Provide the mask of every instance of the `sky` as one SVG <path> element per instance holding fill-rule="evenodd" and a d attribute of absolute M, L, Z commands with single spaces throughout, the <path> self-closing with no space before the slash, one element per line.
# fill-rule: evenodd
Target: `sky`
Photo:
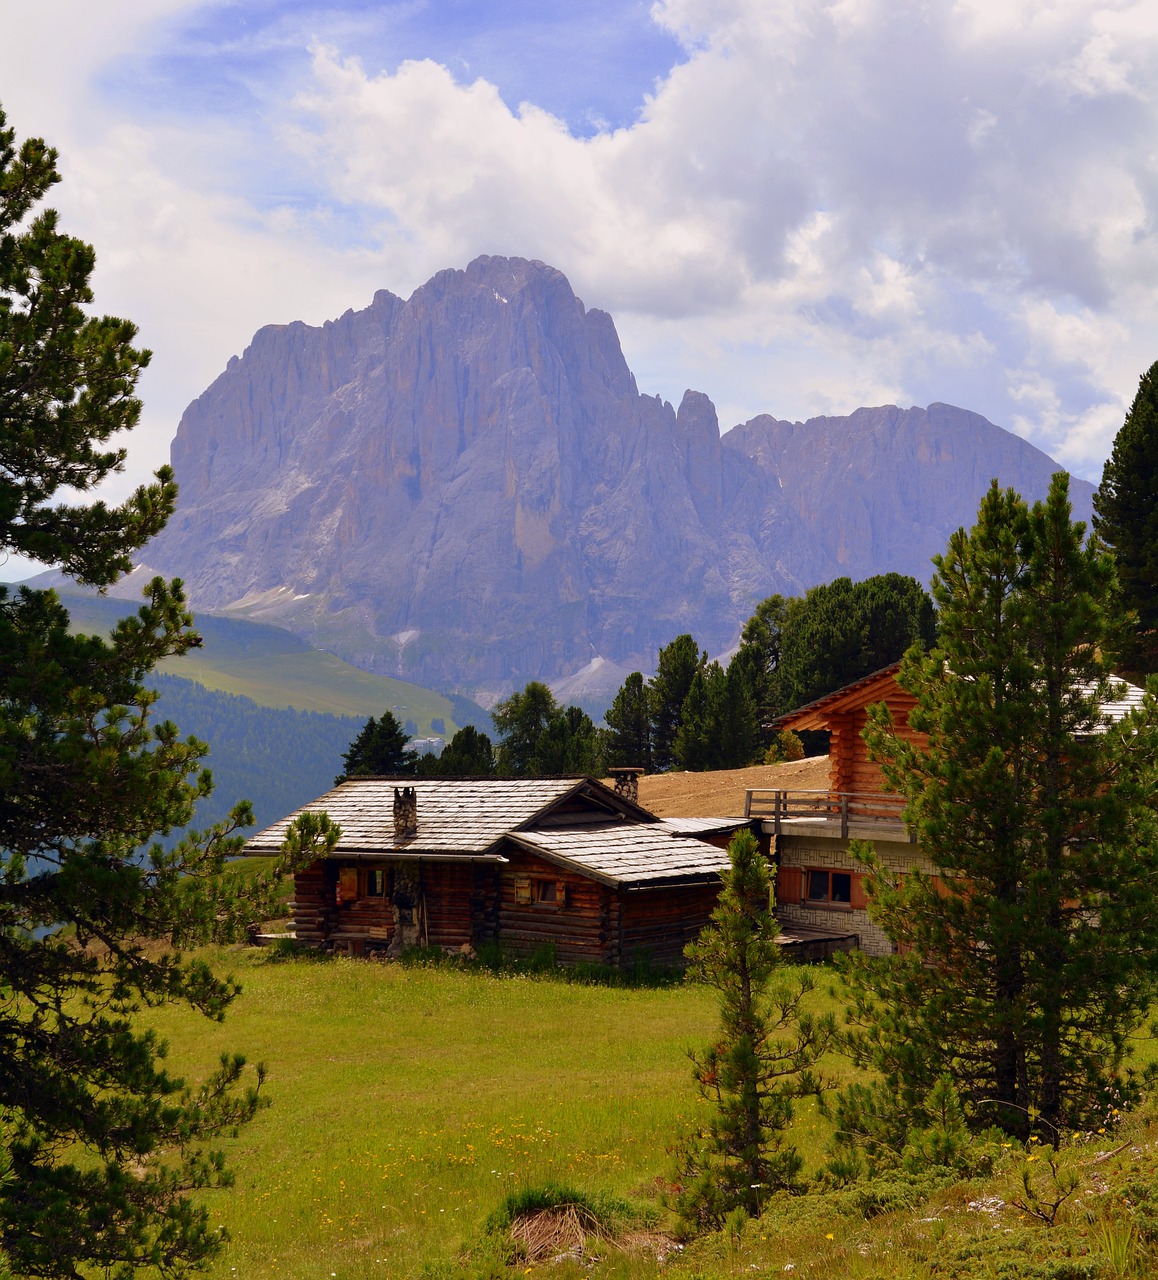
<path fill-rule="evenodd" d="M 1095 483 L 1142 374 L 1158 356 L 1158 20 L 1153 4 L 1078 0 L 582 0 L 555 6 L 539 0 L 146 0 L 0 0 L 0 101 L 19 137 L 41 135 L 59 150 L 62 181 L 52 194 L 64 228 L 96 245 L 96 310 L 131 317 L 154 356 L 140 386 L 146 410 L 108 497 L 120 497 L 164 461 L 182 411 L 266 323 L 320 322 L 367 305 L 379 287 L 406 297 L 434 273 L 485 253 L 538 258 L 562 270 L 586 305 L 611 312 L 641 391 L 677 402 L 687 387 L 709 394 L 725 430 L 762 412 L 793 421 L 868 405 L 956 403 L 1016 432 Z M 16 578 L 29 567 L 11 560 L 0 577 Z"/>

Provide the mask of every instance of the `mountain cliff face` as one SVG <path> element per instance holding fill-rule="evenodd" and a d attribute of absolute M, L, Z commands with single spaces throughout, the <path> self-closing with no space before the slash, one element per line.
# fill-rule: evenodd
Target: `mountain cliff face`
<path fill-rule="evenodd" d="M 762 416 L 721 436 L 709 398 L 689 390 L 678 408 L 639 393 L 607 313 L 585 309 L 558 270 L 519 259 L 479 258 L 464 271 L 442 271 L 406 301 L 382 291 L 368 308 L 315 328 L 300 323 L 264 328 L 183 416 L 171 452 L 181 492 L 177 516 L 146 551 L 149 568 L 185 578 L 195 606 L 275 620 L 365 668 L 495 694 L 533 678 L 558 679 L 594 666 L 650 669 L 659 646 L 687 629 L 712 651 L 727 647 L 755 603 L 773 590 L 792 592 L 845 573 L 855 578 L 892 569 L 928 578 L 928 558 L 960 523 L 970 523 L 991 475 L 1033 497 L 1042 494 L 1055 467 L 1045 455 L 976 415 L 942 405 L 904 411 L 890 407 L 792 425 Z M 1088 516 L 1090 485 L 1074 482 L 1075 507 Z"/>

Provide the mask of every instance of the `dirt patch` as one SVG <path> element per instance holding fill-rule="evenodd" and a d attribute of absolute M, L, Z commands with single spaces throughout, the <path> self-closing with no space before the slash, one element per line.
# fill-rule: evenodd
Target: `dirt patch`
<path fill-rule="evenodd" d="M 587 1255 L 589 1243 L 608 1241 L 609 1235 L 593 1213 L 581 1205 L 565 1204 L 520 1215 L 511 1225 L 509 1235 L 527 1261 L 536 1263 L 568 1256 L 581 1258 Z"/>
<path fill-rule="evenodd" d="M 533 1264 L 560 1261 L 566 1258 L 582 1261 L 597 1255 L 601 1250 L 609 1246 L 631 1253 L 651 1255 L 661 1262 L 680 1248 L 670 1236 L 655 1230 L 629 1231 L 617 1240 L 584 1205 L 566 1204 L 522 1214 L 510 1225 L 509 1236 L 524 1260 Z"/>
<path fill-rule="evenodd" d="M 759 765 L 741 769 L 697 773 L 677 772 L 643 776 L 639 780 L 639 802 L 659 817 L 730 817 L 743 815 L 746 788 L 783 788 L 797 790 L 826 789 L 829 784 L 829 760 L 827 755 L 776 765 Z"/>

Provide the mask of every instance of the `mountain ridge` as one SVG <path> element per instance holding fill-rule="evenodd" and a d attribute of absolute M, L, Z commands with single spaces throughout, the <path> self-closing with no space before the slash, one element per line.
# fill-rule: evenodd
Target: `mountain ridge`
<path fill-rule="evenodd" d="M 885 406 L 793 424 L 763 414 L 720 435 L 715 407 L 706 394 L 688 389 L 677 406 L 639 392 L 608 313 L 583 306 L 560 271 L 524 259 L 478 258 L 465 269 L 441 271 L 406 300 L 380 289 L 369 306 L 320 325 L 265 326 L 182 416 L 171 454 L 182 493 L 172 522 L 142 554 L 151 569 L 185 578 L 195 607 L 273 621 L 369 670 L 492 698 L 531 679 L 567 680 L 601 658 L 609 669 L 652 669 L 659 646 L 686 630 L 713 652 L 725 650 L 756 603 L 772 591 L 797 593 L 822 580 L 894 570 L 928 579 L 928 558 L 960 523 L 970 523 L 992 474 L 1033 498 L 1041 496 L 1056 465 L 1027 442 L 967 411 L 936 403 L 925 409 Z M 1092 485 L 1074 481 L 1076 514 L 1088 517 Z"/>

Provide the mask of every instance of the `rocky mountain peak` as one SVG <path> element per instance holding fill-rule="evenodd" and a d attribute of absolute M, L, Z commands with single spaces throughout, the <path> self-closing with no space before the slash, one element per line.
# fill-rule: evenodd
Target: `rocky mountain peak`
<path fill-rule="evenodd" d="M 677 410 L 658 397 L 639 395 L 609 314 L 584 307 L 561 272 L 538 261 L 482 256 L 463 269 L 442 271 L 404 300 L 380 289 L 369 306 L 321 325 L 268 325 L 185 412 L 171 450 L 181 492 L 177 514 L 146 554 L 151 566 L 186 579 L 195 606 L 277 621 L 368 669 L 493 696 L 532 678 L 558 679 L 581 671 L 650 668 L 660 646 L 687 629 L 712 650 L 727 648 L 755 602 L 773 590 L 793 591 L 846 572 L 855 578 L 891 569 L 928 577 L 928 558 L 958 524 L 970 522 L 991 475 L 1036 497 L 1055 468 L 1045 455 L 974 414 L 943 405 L 903 410 L 890 406 L 796 424 L 761 416 L 720 436 L 715 407 L 703 392 L 686 391 Z"/>

